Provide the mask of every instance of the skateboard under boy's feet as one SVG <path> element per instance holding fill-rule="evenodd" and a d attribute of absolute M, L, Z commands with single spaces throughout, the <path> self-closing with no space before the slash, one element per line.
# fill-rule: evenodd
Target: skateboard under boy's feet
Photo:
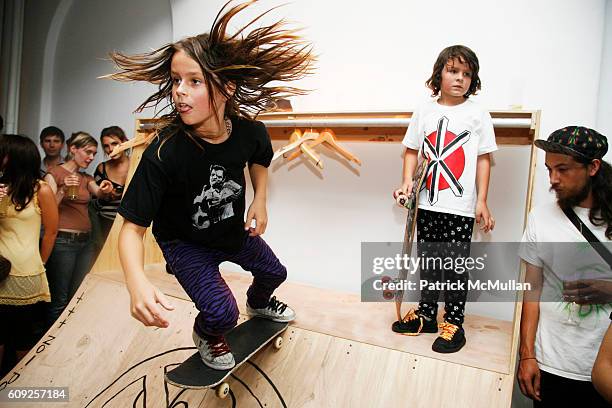
<path fill-rule="evenodd" d="M 215 388 L 217 397 L 224 398 L 229 394 L 229 384 L 225 381 L 232 373 L 269 343 L 273 341 L 275 349 L 281 349 L 283 340 L 280 335 L 287 328 L 288 323 L 275 322 L 264 318 L 254 317 L 236 326 L 224 336 L 230 347 L 235 359 L 235 366 L 228 370 L 216 370 L 205 365 L 202 361 L 199 352 L 195 353 L 177 367 L 166 373 L 165 378 L 167 382 L 181 388 L 205 389 L 210 388 Z"/>

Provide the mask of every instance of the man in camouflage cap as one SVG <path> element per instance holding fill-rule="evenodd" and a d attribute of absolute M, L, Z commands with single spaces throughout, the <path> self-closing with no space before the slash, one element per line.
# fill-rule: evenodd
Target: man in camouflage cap
<path fill-rule="evenodd" d="M 588 257 L 589 265 L 601 265 L 596 274 L 581 280 L 574 268 L 561 260 L 562 251 L 551 250 L 553 242 L 556 248 L 569 248 L 566 243 L 585 243 L 581 245 L 571 244 L 571 248 L 588 245 L 582 231 L 589 229 L 598 241 L 608 244 L 612 238 L 612 167 L 602 159 L 608 150 L 607 138 L 593 129 L 579 126 L 567 126 L 552 133 L 547 140 L 536 140 L 534 145 L 545 151 L 545 164 L 549 174 L 550 189 L 555 192 L 558 201 L 538 206 L 530 212 L 519 255 L 526 263 L 526 282 L 530 282 L 535 289 L 525 293 L 522 312 L 519 354 L 518 382 L 523 394 L 534 400 L 534 407 L 573 406 L 608 407 L 606 401 L 597 393 L 591 381 L 591 372 L 599 345 L 609 324 L 609 316 L 612 309 L 610 280 L 612 273 L 605 258 L 593 250 Z M 573 278 L 564 279 L 560 270 L 574 270 Z M 591 275 L 595 270 L 589 269 Z"/>

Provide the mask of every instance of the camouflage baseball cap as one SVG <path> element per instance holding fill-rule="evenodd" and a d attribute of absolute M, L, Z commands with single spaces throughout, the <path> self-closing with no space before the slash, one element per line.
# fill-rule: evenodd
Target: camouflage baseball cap
<path fill-rule="evenodd" d="M 608 150 L 608 145 L 607 138 L 603 135 L 592 129 L 579 126 L 568 126 L 551 133 L 547 140 L 537 140 L 534 142 L 537 147 L 548 152 L 569 155 L 581 159 L 591 160 L 596 159 L 600 159 L 605 155 Z"/>

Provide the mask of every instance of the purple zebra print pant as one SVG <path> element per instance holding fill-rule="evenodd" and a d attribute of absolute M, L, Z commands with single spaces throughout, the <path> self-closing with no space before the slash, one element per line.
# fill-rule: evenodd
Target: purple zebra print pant
<path fill-rule="evenodd" d="M 195 319 L 194 328 L 199 335 L 223 335 L 237 325 L 239 312 L 235 298 L 219 271 L 219 265 L 226 261 L 234 263 L 253 274 L 253 282 L 247 292 L 248 303 L 251 307 L 261 308 L 266 306 L 274 290 L 286 279 L 287 271 L 267 244 L 261 237 L 247 236 L 242 249 L 233 255 L 217 250 L 203 247 L 197 244 L 175 240 L 158 242 L 166 261 L 170 266 L 180 284 L 195 304 L 199 312 Z"/>

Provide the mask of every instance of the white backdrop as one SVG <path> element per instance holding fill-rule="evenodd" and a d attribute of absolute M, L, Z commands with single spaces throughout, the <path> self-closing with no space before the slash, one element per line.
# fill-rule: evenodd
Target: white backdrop
<path fill-rule="evenodd" d="M 446 0 L 430 3 L 412 1 L 298 0 L 271 14 L 264 22 L 283 16 L 305 27 L 304 34 L 312 42 L 319 57 L 318 72 L 298 85 L 315 90 L 310 95 L 293 100 L 294 110 L 363 110 L 412 109 L 429 96 L 424 85 L 438 52 L 447 45 L 461 43 L 473 48 L 480 58 L 483 89 L 476 99 L 488 109 L 505 109 L 512 105 L 521 105 L 526 109 L 542 109 L 542 135 L 567 124 L 596 125 L 604 32 L 605 0 L 550 0 L 505 2 L 484 0 L 462 3 Z M 20 129 L 35 138 L 42 127 L 55 123 L 68 133 L 83 129 L 97 136 L 102 128 L 115 123 L 134 133 L 132 111 L 153 89 L 146 84 L 123 84 L 95 78 L 112 70 L 110 62 L 103 60 L 109 51 L 143 52 L 180 38 L 206 31 L 224 0 L 177 0 L 133 1 L 55 0 L 57 8 L 38 9 L 28 1 L 24 55 L 23 91 Z M 360 244 L 365 241 L 396 241 L 402 238 L 404 213 L 393 205 L 389 195 L 400 181 L 401 147 L 397 144 L 349 143 L 345 146 L 359 156 L 364 165 L 355 169 L 333 155 L 323 153 L 326 169 L 321 173 L 300 160 L 292 164 L 274 163 L 271 169 L 269 203 L 270 225 L 265 237 L 289 269 L 291 280 L 355 292 L 359 290 Z M 490 205 L 499 223 L 491 237 L 475 237 L 497 241 L 516 240 L 520 238 L 528 165 L 528 149 L 505 146 L 495 157 L 491 183 Z M 471 305 L 469 311 L 510 319 L 511 305 Z M 540 154 L 535 195 L 536 203 L 551 199 Z M 249 20 L 259 11 L 280 3 L 264 0 L 236 19 L 235 27 Z M 52 68 L 51 82 L 37 91 L 41 76 L 38 65 Z M 46 13 L 50 30 L 57 30 L 55 41 L 40 27 Z M 36 106 L 37 100 L 50 101 L 50 106 Z M 46 43 L 46 61 L 40 43 Z"/>
<path fill-rule="evenodd" d="M 605 1 L 591 1 L 588 8 L 583 1 L 532 1 L 474 1 L 466 4 L 446 0 L 431 5 L 424 2 L 385 1 L 374 4 L 370 1 L 296 1 L 271 15 L 266 22 L 283 15 L 305 27 L 304 35 L 314 43 L 319 59 L 317 74 L 299 84 L 315 91 L 292 102 L 296 111 L 320 111 L 412 109 L 429 96 L 424 84 L 440 49 L 457 42 L 470 46 L 480 57 L 483 89 L 475 99 L 490 109 L 506 109 L 511 105 L 521 105 L 526 109 L 543 109 L 541 134 L 546 135 L 556 128 L 574 123 L 595 127 L 604 21 Z M 358 290 L 359 246 L 361 242 L 399 240 L 402 235 L 404 214 L 389 201 L 390 193 L 399 182 L 401 163 L 399 145 L 349 143 L 348 147 L 362 159 L 364 165 L 356 172 L 332 156 L 324 156 L 326 168 L 321 174 L 304 163 L 289 166 L 276 163 L 272 166 L 269 209 L 271 219 L 267 239 L 289 267 L 291 275 L 298 280 L 341 289 Z M 495 157 L 491 187 L 490 205 L 498 220 L 498 228 L 491 237 L 475 237 L 497 241 L 518 240 L 521 234 L 528 161 L 528 149 L 505 146 Z M 198 0 L 174 0 L 173 5 L 174 40 L 208 30 L 217 8 L 197 8 Z M 536 203 L 551 199 L 541 155 L 535 194 Z M 474 312 L 509 318 L 512 310 L 508 305 L 471 305 Z M 235 24 L 245 23 L 252 14 L 245 13 Z M 264 1 L 257 10 L 262 10 L 270 3 Z M 214 1 L 210 4 L 222 5 L 224 1 Z"/>
<path fill-rule="evenodd" d="M 606 7 L 605 21 L 606 21 L 602 56 L 601 71 L 601 78 L 599 88 L 597 127 L 602 133 L 612 140 L 612 0 L 607 0 Z M 609 152 L 606 158 L 610 163 L 612 156 L 612 152 Z"/>
<path fill-rule="evenodd" d="M 541 136 L 567 124 L 579 124 L 596 128 L 612 137 L 612 1 L 598 0 L 490 0 L 421 2 L 413 0 L 295 0 L 263 21 L 282 16 L 305 27 L 304 35 L 313 42 L 319 58 L 317 74 L 299 84 L 314 91 L 310 95 L 293 100 L 295 110 L 327 111 L 412 109 L 429 96 L 424 84 L 440 49 L 459 42 L 472 48 L 480 58 L 483 90 L 475 99 L 489 109 L 505 109 L 512 105 L 521 105 L 526 109 L 542 109 Z M 95 79 L 113 68 L 104 58 L 113 49 L 129 52 L 144 52 L 183 37 L 207 31 L 214 16 L 225 0 L 106 0 L 49 0 L 26 3 L 19 131 L 36 139 L 41 129 L 52 123 L 69 132 L 85 130 L 97 136 L 103 127 L 117 123 L 133 136 L 135 116 L 131 113 L 153 88 L 144 84 L 121 84 Z M 268 208 L 270 223 L 265 238 L 289 269 L 289 279 L 322 287 L 358 292 L 359 288 L 361 241 L 396 241 L 402 238 L 404 213 L 393 205 L 389 195 L 400 181 L 401 148 L 398 144 L 346 143 L 346 147 L 362 159 L 363 165 L 357 169 L 321 149 L 326 168 L 321 173 L 300 160 L 288 165 L 279 162 L 271 165 Z M 528 164 L 528 150 L 523 147 L 504 147 L 495 155 L 489 204 L 499 223 L 495 232 L 489 237 L 476 236 L 477 240 L 511 241 L 520 239 Z M 468 312 L 511 319 L 512 304 L 468 304 Z M 539 153 L 535 193 L 535 203 L 551 200 L 542 157 Z M 265 0 L 235 21 L 244 23 L 259 11 L 282 2 Z M 516 406 L 525 404 L 525 400 L 517 397 Z M 150 111 L 138 116 L 149 117 Z"/>

